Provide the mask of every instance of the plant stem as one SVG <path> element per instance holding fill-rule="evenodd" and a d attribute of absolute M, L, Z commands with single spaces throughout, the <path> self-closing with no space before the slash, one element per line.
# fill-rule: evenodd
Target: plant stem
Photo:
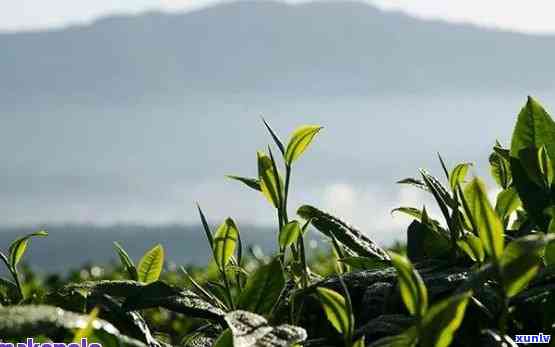
<path fill-rule="evenodd" d="M 0 258 L 2 261 L 6 266 L 13 278 L 20 295 L 22 301 L 24 299 L 24 295 L 20 280 L 16 268 L 11 266 L 8 260 L 5 255 L 1 252 L 0 253 Z"/>
<path fill-rule="evenodd" d="M 236 308 L 235 307 L 231 293 L 231 290 L 229 282 L 227 276 L 225 272 L 225 269 L 220 269 L 220 272 L 226 289 L 226 293 L 228 297 L 229 305 L 230 305 L 232 310 Z"/>
<path fill-rule="evenodd" d="M 291 174 L 291 166 L 287 164 L 286 165 L 286 172 L 285 187 L 284 191 L 283 210 L 285 222 L 286 223 L 288 222 L 287 205 L 289 188 L 290 184 Z"/>

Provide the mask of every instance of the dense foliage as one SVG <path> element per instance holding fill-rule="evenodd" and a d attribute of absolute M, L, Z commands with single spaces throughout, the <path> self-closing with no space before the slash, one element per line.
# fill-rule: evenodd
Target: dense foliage
<path fill-rule="evenodd" d="M 384 250 L 357 229 L 315 207 L 306 205 L 296 208 L 298 218 L 289 218 L 288 199 L 294 165 L 323 128 L 310 125 L 296 128 L 286 145 L 264 120 L 265 125 L 278 151 L 276 157 L 270 147 L 257 153 L 258 178 L 228 176 L 262 194 L 275 209 L 277 222 L 277 255 L 268 257 L 253 251 L 245 255 L 237 222 L 229 217 L 212 231 L 199 205 L 198 211 L 214 259 L 205 270 L 182 268 L 178 271 L 164 271 L 164 250 L 161 244 L 154 246 L 137 262 L 130 258 L 122 246 L 115 242 L 115 250 L 121 261 L 121 268 L 115 272 L 102 274 L 94 268 L 73 274 L 67 279 L 56 277 L 41 281 L 20 270 L 20 263 L 32 238 L 48 236 L 43 230 L 16 240 L 1 258 L 12 277 L 0 279 L 0 342 L 16 342 L 32 336 L 43 341 L 77 341 L 83 337 L 111 346 L 354 346 L 388 347 L 517 346 L 511 337 L 518 334 L 552 334 L 555 326 L 555 230 L 555 159 L 555 123 L 536 100 L 529 98 L 519 114 L 509 149 L 496 142 L 489 159 L 492 176 L 498 187 L 492 204 L 488 189 L 480 178 L 466 178 L 472 163 L 461 163 L 451 168 L 439 157 L 445 176 L 445 183 L 425 170 L 420 170 L 420 177 L 403 179 L 398 183 L 412 185 L 431 194 L 441 213 L 441 220 L 434 219 L 425 208 L 399 207 L 394 212 L 407 214 L 415 219 L 407 228 L 406 249 Z M 304 242 L 310 225 L 331 241 L 333 257 L 315 257 L 308 254 Z"/>

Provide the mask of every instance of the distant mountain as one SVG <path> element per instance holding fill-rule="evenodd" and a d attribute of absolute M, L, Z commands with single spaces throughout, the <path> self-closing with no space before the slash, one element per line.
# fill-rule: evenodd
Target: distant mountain
<path fill-rule="evenodd" d="M 532 36 L 435 21 L 424 21 L 394 12 L 384 12 L 364 3 L 335 1 L 291 5 L 270 1 L 244 1 L 220 5 L 188 13 L 174 14 L 151 13 L 135 17 L 108 17 L 90 25 L 46 32 L 5 34 L 0 35 L 2 54 L 0 61 L 0 98 L 4 109 L 14 102 L 35 102 L 43 98 L 69 99 L 75 97 L 82 103 L 106 104 L 128 102 L 147 96 L 181 97 L 185 94 L 254 92 L 299 95 L 364 95 L 385 92 L 505 88 L 551 88 L 554 82 L 550 73 L 555 56 L 555 38 L 550 36 Z"/>
<path fill-rule="evenodd" d="M 71 269 L 77 269 L 84 264 L 107 265 L 120 262 L 114 249 L 113 242 L 117 241 L 123 246 L 132 258 L 138 261 L 144 252 L 159 242 L 164 246 L 167 264 L 190 265 L 206 265 L 211 259 L 210 249 L 201 226 L 194 226 L 172 225 L 160 227 L 149 227 L 128 225 L 105 227 L 85 226 L 87 225 L 62 226 L 58 225 L 49 227 L 49 237 L 32 240 L 25 258 L 25 263 L 31 266 L 33 270 L 46 271 L 67 271 Z M 275 235 L 269 228 L 263 229 L 250 226 L 245 226 L 241 231 L 246 253 L 249 246 L 258 246 L 267 254 L 273 253 L 275 246 Z M 0 245 L 1 249 L 7 249 L 11 241 L 34 230 L 23 228 L 0 229 L 1 240 Z M 0 274 L 4 273 L 6 269 L 0 269 Z"/>
<path fill-rule="evenodd" d="M 449 163 L 473 160 L 482 170 L 494 140 L 508 141 L 515 117 L 527 94 L 534 94 L 549 107 L 555 106 L 555 37 L 527 35 L 435 21 L 426 21 L 395 12 L 384 12 L 364 3 L 331 1 L 292 5 L 270 1 L 232 2 L 182 14 L 149 13 L 137 16 L 107 17 L 89 25 L 42 32 L 0 34 L 0 225 L 129 224 L 199 223 L 193 201 L 200 201 L 214 222 L 233 215 L 241 224 L 266 225 L 274 221 L 274 210 L 258 195 L 224 178 L 224 174 L 256 175 L 255 152 L 271 143 L 259 118 L 262 113 L 283 138 L 298 124 L 322 124 L 325 129 L 303 158 L 294 166 L 290 215 L 300 204 L 311 203 L 344 217 L 381 242 L 402 238 L 405 224 L 393 221 L 388 211 L 400 205 L 422 206 L 422 196 L 394 185 L 396 180 L 414 175 L 418 167 L 426 167 L 440 173 L 435 154 L 439 150 Z"/>

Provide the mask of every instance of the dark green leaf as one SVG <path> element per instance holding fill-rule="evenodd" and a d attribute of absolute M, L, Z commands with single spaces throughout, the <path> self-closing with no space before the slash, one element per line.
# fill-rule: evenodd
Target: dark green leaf
<path fill-rule="evenodd" d="M 207 302 L 191 291 L 178 288 L 169 285 L 161 281 L 157 281 L 144 286 L 125 297 L 126 299 L 123 304 L 123 309 L 129 311 L 139 310 L 157 307 L 162 307 L 172 311 L 194 317 L 219 320 L 224 316 L 224 311 Z"/>
<path fill-rule="evenodd" d="M 339 261 L 359 270 L 367 270 L 382 269 L 391 265 L 389 261 L 383 261 L 375 258 L 359 257 L 354 256 L 341 258 L 340 257 Z"/>
<path fill-rule="evenodd" d="M 449 241 L 448 237 L 444 231 L 439 231 L 423 223 L 414 220 L 409 226 L 407 230 L 407 254 L 410 259 L 415 261 L 427 258 L 443 258 L 449 254 Z"/>
<path fill-rule="evenodd" d="M 64 332 L 68 333 L 76 329 L 81 329 L 87 325 L 87 316 L 63 310 L 57 307 L 40 305 L 31 305 L 27 306 L 22 306 L 0 307 L 0 335 L 4 338 L 20 338 L 24 336 L 32 336 L 49 335 L 60 336 L 60 333 Z M 95 319 L 93 324 L 96 336 L 112 338 L 112 342 L 122 346 L 147 347 L 144 343 L 121 334 L 113 325 L 106 321 L 99 319 Z"/>
<path fill-rule="evenodd" d="M 254 178 L 250 178 L 231 175 L 230 175 L 225 176 L 231 179 L 236 180 L 243 183 L 254 190 L 261 191 L 260 181 L 258 179 Z"/>
<path fill-rule="evenodd" d="M 271 136 L 276 144 L 278 148 L 282 154 L 282 156 L 285 156 L 285 149 L 280 139 L 269 125 L 263 117 L 262 119 L 264 124 Z"/>
<path fill-rule="evenodd" d="M 226 314 L 225 319 L 233 335 L 233 347 L 284 347 L 291 346 L 304 341 L 307 337 L 306 331 L 299 327 L 285 324 L 274 327 L 270 326 L 265 318 L 256 314 L 246 311 L 237 310 Z"/>
<path fill-rule="evenodd" d="M 131 280 L 138 281 L 138 273 L 135 265 L 133 261 L 129 256 L 125 250 L 123 248 L 118 242 L 114 242 L 114 246 L 122 264 L 125 269 L 128 273 L 130 277 Z"/>
<path fill-rule="evenodd" d="M 389 256 L 383 249 L 352 226 L 329 214 L 309 205 L 304 205 L 299 208 L 297 212 L 299 216 L 307 220 L 311 220 L 314 227 L 330 238 L 332 234 L 340 243 L 359 256 L 375 258 L 382 260 L 388 260 Z"/>
<path fill-rule="evenodd" d="M 285 284 L 284 278 L 279 260 L 276 258 L 268 264 L 260 267 L 248 279 L 245 287 L 240 296 L 238 306 L 239 308 L 260 314 L 265 314 L 269 313 L 277 300 Z"/>
<path fill-rule="evenodd" d="M 395 182 L 398 184 L 404 184 L 411 185 L 418 188 L 423 190 L 429 192 L 429 190 L 427 186 L 423 181 L 413 178 L 406 178 Z"/>
<path fill-rule="evenodd" d="M 213 252 L 214 242 L 213 237 L 205 216 L 199 204 L 197 202 L 197 207 L 205 233 L 211 249 Z"/>
<path fill-rule="evenodd" d="M 230 329 L 226 329 L 218 338 L 214 344 L 213 347 L 234 347 L 233 341 L 233 337 L 232 333 Z"/>

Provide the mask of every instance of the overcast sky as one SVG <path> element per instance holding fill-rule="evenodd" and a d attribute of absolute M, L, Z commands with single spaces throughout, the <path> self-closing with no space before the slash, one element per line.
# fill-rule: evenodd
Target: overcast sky
<path fill-rule="evenodd" d="M 439 18 L 453 21 L 474 23 L 480 25 L 498 27 L 511 30 L 541 33 L 555 33 L 555 22 L 552 17 L 555 10 L 555 3 L 551 0 L 530 0 L 526 1 L 516 0 L 370 0 L 383 8 L 402 10 L 411 14 L 427 18 Z M 126 0 L 122 1 L 104 0 L 88 0 L 84 1 L 64 0 L 3 0 L 0 4 L 0 30 L 5 31 L 24 30 L 31 30 L 65 26 L 70 24 L 87 22 L 99 17 L 114 13 L 135 13 L 147 10 L 162 10 L 179 11 L 206 6 L 219 0 Z"/>

